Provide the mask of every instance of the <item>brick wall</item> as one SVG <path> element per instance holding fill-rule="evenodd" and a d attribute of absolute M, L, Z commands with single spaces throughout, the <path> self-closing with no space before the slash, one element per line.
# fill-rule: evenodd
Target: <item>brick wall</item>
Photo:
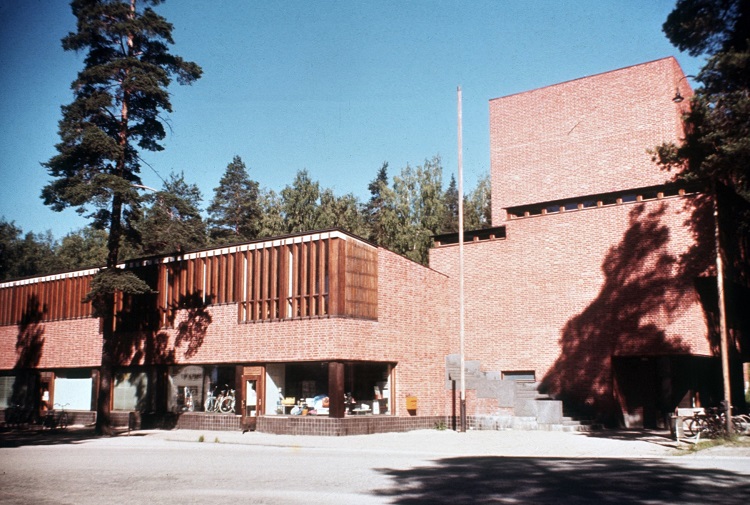
<path fill-rule="evenodd" d="M 676 104 L 671 101 L 679 81 L 683 96 L 690 96 L 690 91 L 676 60 L 672 57 L 496 99 L 490 101 L 490 123 L 493 226 L 501 225 L 505 219 L 504 209 L 508 207 L 663 183 L 671 175 L 658 170 L 646 150 L 666 141 L 678 140 L 682 134 L 680 115 L 687 102 Z"/>
<path fill-rule="evenodd" d="M 507 239 L 466 244 L 465 249 L 466 321 L 466 360 L 480 360 L 486 371 L 534 370 L 552 393 L 578 396 L 585 402 L 599 402 L 612 396 L 611 356 L 682 354 L 710 355 L 706 323 L 694 279 L 711 271 L 710 217 L 704 196 L 687 196 L 513 220 L 507 223 Z M 457 280 L 457 245 L 432 249 L 429 265 Z M 684 225 L 689 219 L 698 224 L 694 227 Z"/>
<path fill-rule="evenodd" d="M 378 320 L 332 317 L 248 323 L 238 323 L 238 307 L 236 303 L 212 305 L 203 310 L 179 311 L 172 328 L 163 329 L 156 334 L 124 333 L 118 338 L 120 364 L 176 363 L 181 364 L 221 364 L 340 360 L 389 362 L 396 365 L 394 376 L 395 411 L 397 415 L 409 415 L 405 409 L 405 397 L 410 394 L 419 398 L 418 415 L 441 415 L 444 401 L 444 359 L 451 351 L 448 346 L 449 326 L 456 322 L 448 302 L 448 277 L 381 248 L 378 252 Z M 16 326 L 0 326 L 0 369 L 10 370 L 23 361 L 25 366 L 43 369 L 59 368 L 99 367 L 101 353 L 101 338 L 98 319 L 87 318 L 67 321 L 44 322 L 22 329 Z M 19 341 L 24 352 L 16 351 Z"/>
<path fill-rule="evenodd" d="M 61 368 L 96 367 L 101 363 L 101 335 L 99 331 L 99 319 L 84 318 L 64 321 L 42 322 L 24 327 L 18 326 L 0 326 L 0 370 L 10 370 L 17 366 L 26 367 L 34 367 L 46 369 Z"/>

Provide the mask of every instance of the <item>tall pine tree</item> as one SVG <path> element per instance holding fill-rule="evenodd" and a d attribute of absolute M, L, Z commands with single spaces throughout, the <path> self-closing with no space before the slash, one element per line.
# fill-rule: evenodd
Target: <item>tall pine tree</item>
<path fill-rule="evenodd" d="M 234 156 L 232 162 L 228 164 L 225 172 L 220 181 L 219 185 L 215 190 L 214 197 L 207 210 L 209 215 L 208 223 L 211 240 L 215 245 L 240 242 L 254 239 L 258 237 L 261 226 L 261 209 L 259 199 L 259 186 L 258 182 L 251 180 L 247 172 L 246 165 L 239 156 Z"/>
<path fill-rule="evenodd" d="M 86 53 L 83 69 L 73 83 L 74 101 L 62 109 L 63 117 L 59 124 L 60 143 L 56 147 L 58 153 L 45 164 L 53 180 L 42 191 L 44 202 L 58 212 L 70 206 L 91 218 L 94 225 L 109 232 L 106 268 L 93 280 L 90 296 L 102 321 L 103 344 L 97 412 L 97 432 L 110 434 L 110 398 L 115 356 L 114 301 L 116 292 L 138 293 L 149 291 L 148 286 L 138 278 L 116 268 L 123 236 L 132 236 L 133 224 L 140 216 L 140 198 L 133 184 L 140 184 L 139 150 L 160 151 L 166 133 L 160 117 L 172 110 L 167 89 L 174 77 L 181 84 L 189 84 L 199 78 L 202 72 L 199 66 L 170 53 L 168 46 L 173 44 L 171 24 L 151 9 L 150 5 L 160 4 L 160 0 L 73 0 L 70 5 L 77 20 L 77 30 L 62 39 L 63 49 Z"/>

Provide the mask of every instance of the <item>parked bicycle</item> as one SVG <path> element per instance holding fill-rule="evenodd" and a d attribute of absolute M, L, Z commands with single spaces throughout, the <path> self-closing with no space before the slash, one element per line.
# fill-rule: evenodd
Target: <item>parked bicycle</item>
<path fill-rule="evenodd" d="M 716 408 L 712 408 L 703 413 L 696 412 L 693 417 L 686 419 L 683 425 L 687 436 L 700 436 L 708 438 L 718 438 L 727 435 L 727 430 L 726 413 L 724 409 Z M 733 433 L 738 434 L 750 434 L 750 416 L 744 415 L 732 415 L 731 420 Z"/>
<path fill-rule="evenodd" d="M 224 397 L 219 405 L 219 408 L 222 413 L 230 413 L 234 412 L 236 399 L 235 396 L 235 389 L 229 389 L 227 394 Z"/>
<path fill-rule="evenodd" d="M 210 391 L 207 397 L 204 408 L 205 412 L 228 413 L 234 411 L 235 403 L 235 390 L 229 388 L 228 384 L 225 384 L 225 389 L 221 391 L 217 396 L 216 391 L 217 387 Z"/>
<path fill-rule="evenodd" d="M 58 429 L 66 429 L 69 424 L 69 417 L 64 408 L 70 404 L 56 404 L 54 405 L 60 407 L 60 411 L 52 410 L 47 412 L 43 420 L 43 428 L 55 430 Z"/>

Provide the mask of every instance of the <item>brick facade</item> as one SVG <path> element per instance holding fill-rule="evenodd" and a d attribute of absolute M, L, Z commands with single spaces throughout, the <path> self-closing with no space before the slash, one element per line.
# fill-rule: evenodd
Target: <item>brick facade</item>
<path fill-rule="evenodd" d="M 646 425 L 688 399 L 715 397 L 716 387 L 707 379 L 716 361 L 712 308 L 715 286 L 712 200 L 693 188 L 667 183 L 671 176 L 654 164 L 648 150 L 665 141 L 679 141 L 682 134 L 680 116 L 686 105 L 671 102 L 677 87 L 685 98 L 692 94 L 674 57 L 489 101 L 493 233 L 477 234 L 465 247 L 465 356 L 490 378 L 516 373 L 532 374 L 542 390 L 588 416 L 629 425 Z M 286 424 L 282 416 L 259 420 L 257 428 L 275 432 L 342 434 L 408 429 L 451 421 L 457 405 L 447 361 L 458 352 L 458 246 L 448 240 L 431 249 L 429 269 L 338 230 L 276 239 L 139 264 L 159 287 L 153 317 L 143 315 L 142 306 L 123 304 L 130 316 L 159 322 L 157 330 L 126 332 L 126 323 L 120 329 L 119 365 L 155 370 L 161 365 L 226 365 L 238 369 L 294 363 L 375 363 L 389 368 L 393 419 L 298 419 Z M 101 339 L 98 320 L 88 317 L 57 320 L 31 314 L 23 325 L 7 324 L 23 306 L 0 308 L 0 376 L 26 370 L 96 369 L 100 363 Z M 481 393 L 476 386 L 467 390 L 467 412 L 471 420 L 506 414 L 513 409 Z M 176 425 L 203 426 L 200 413 L 188 413 Z M 205 307 L 179 305 L 191 296 L 208 300 Z M 45 292 L 46 300 L 68 281 L 56 279 Z M 0 301 L 13 300 L 13 290 L 2 284 Z M 417 397 L 417 411 L 406 410 L 406 397 Z M 70 312 L 70 301 L 55 307 L 57 316 Z M 214 424 L 238 426 L 239 420 L 214 420 Z M 24 281 L 23 293 L 33 293 L 32 281 Z"/>
<path fill-rule="evenodd" d="M 650 423 L 667 415 L 679 402 L 695 400 L 697 388 L 705 386 L 704 400 L 717 399 L 716 389 L 688 378 L 691 366 L 684 357 L 702 357 L 715 362 L 708 320 L 716 285 L 712 205 L 710 197 L 668 183 L 674 176 L 655 165 L 648 150 L 666 141 L 678 142 L 682 133 L 680 116 L 686 103 L 676 104 L 671 100 L 678 86 L 683 96 L 692 95 L 676 60 L 668 58 L 490 101 L 491 166 L 493 225 L 505 227 L 505 239 L 470 242 L 465 246 L 466 360 L 479 360 L 483 370 L 491 373 L 532 372 L 543 390 L 579 412 L 611 422 Z M 458 278 L 457 245 L 445 245 L 431 249 L 430 266 L 454 279 Z M 493 409 L 479 398 L 476 411 Z M 634 390 L 654 391 L 652 396 Z"/>

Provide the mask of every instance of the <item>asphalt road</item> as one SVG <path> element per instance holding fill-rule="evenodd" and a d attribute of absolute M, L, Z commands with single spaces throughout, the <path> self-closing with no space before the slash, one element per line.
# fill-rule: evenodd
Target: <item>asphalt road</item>
<path fill-rule="evenodd" d="M 747 504 L 750 496 L 750 451 L 713 450 L 693 453 L 659 437 L 589 435 L 529 432 L 475 432 L 463 434 L 429 431 L 356 437 L 296 437 L 218 432 L 155 432 L 101 439 L 82 433 L 25 435 L 17 437 L 0 433 L 0 503 L 7 504 L 265 504 L 345 504 L 579 503 L 648 503 L 652 504 L 695 503 Z"/>

